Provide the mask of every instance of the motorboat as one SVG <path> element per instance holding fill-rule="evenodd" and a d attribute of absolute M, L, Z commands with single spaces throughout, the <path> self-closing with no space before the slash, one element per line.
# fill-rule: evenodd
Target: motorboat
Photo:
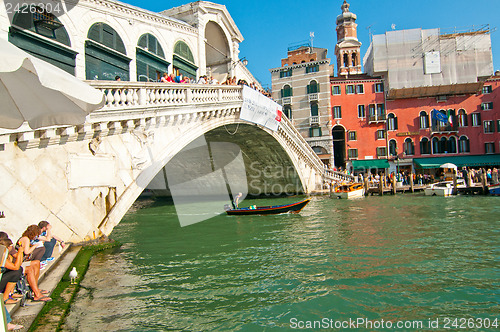
<path fill-rule="evenodd" d="M 333 197 L 344 199 L 359 198 L 364 197 L 365 189 L 364 190 L 364 185 L 361 183 L 351 183 L 347 184 L 343 184 L 335 188 L 335 189 L 331 194 L 332 198 Z"/>
<path fill-rule="evenodd" d="M 488 191 L 489 195 L 500 196 L 500 184 L 493 184 L 488 186 Z"/>
<path fill-rule="evenodd" d="M 443 196 L 445 197 L 453 195 L 454 186 L 454 182 L 452 181 L 446 180 L 448 181 L 443 181 L 431 184 L 427 187 L 424 190 L 425 195 L 428 196 Z M 457 188 L 465 188 L 466 186 L 465 180 L 460 178 L 461 179 L 457 179 Z"/>
<path fill-rule="evenodd" d="M 255 206 L 245 207 L 233 209 L 227 209 L 226 212 L 229 215 L 259 215 L 278 214 L 291 212 L 292 213 L 299 213 L 309 202 L 312 198 L 308 198 L 301 201 L 289 204 L 284 205 L 266 206 Z"/>

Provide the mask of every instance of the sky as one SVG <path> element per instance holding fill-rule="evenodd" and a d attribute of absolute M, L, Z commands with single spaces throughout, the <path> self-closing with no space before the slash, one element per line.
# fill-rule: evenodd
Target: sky
<path fill-rule="evenodd" d="M 211 1 L 225 6 L 245 39 L 240 45 L 240 59 L 244 57 L 248 60 L 248 68 L 263 86 L 270 86 L 271 76 L 269 69 L 280 67 L 282 58 L 286 58 L 289 46 L 305 41 L 310 41 L 310 32 L 314 32 L 313 47 L 328 48 L 328 56 L 332 63 L 336 63 L 334 52 L 336 41 L 336 17 L 341 14 L 341 6 L 344 0 L 318 0 L 311 2 L 304 0 L 215 0 Z M 398 30 L 420 28 L 426 29 L 437 28 L 448 31 L 456 28 L 460 32 L 488 25 L 492 31 L 491 36 L 494 70 L 500 70 L 500 26 L 500 0 L 373 0 L 348 0 L 350 11 L 357 15 L 358 39 L 362 44 L 361 53 L 363 57 L 370 43 L 370 34 L 382 34 L 393 29 Z M 152 11 L 157 12 L 192 2 L 185 0 L 124 0 L 123 2 Z"/>

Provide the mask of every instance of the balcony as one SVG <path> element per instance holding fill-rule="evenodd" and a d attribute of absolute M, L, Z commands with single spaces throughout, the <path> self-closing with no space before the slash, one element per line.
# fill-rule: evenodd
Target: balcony
<path fill-rule="evenodd" d="M 375 123 L 386 122 L 386 114 L 377 114 L 373 115 L 369 115 L 368 118 L 368 122 L 371 123 Z"/>
<path fill-rule="evenodd" d="M 281 102 L 282 106 L 287 105 L 291 105 L 291 96 L 287 97 L 282 97 L 282 98 Z"/>
<path fill-rule="evenodd" d="M 443 133 L 458 132 L 458 124 L 455 120 L 453 124 L 446 123 L 446 124 L 441 123 L 432 125 L 431 128 L 431 134 L 438 133 Z"/>
<path fill-rule="evenodd" d="M 309 124 L 310 126 L 317 125 L 315 126 L 319 125 L 319 116 L 313 116 L 309 117 Z"/>
<path fill-rule="evenodd" d="M 308 94 L 308 100 L 309 102 L 313 101 L 317 101 L 318 99 L 318 93 L 312 93 Z"/>

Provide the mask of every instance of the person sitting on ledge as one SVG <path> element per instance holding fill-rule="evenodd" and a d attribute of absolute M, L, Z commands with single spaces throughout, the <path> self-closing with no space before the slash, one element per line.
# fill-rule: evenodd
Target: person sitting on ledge
<path fill-rule="evenodd" d="M 25 259 L 22 265 L 24 269 L 27 280 L 30 286 L 34 293 L 34 301 L 40 301 L 47 302 L 53 300 L 44 294 L 48 294 L 48 291 L 43 291 L 38 288 L 38 282 L 40 274 L 40 260 L 29 259 L 29 254 L 33 252 L 35 247 L 41 246 L 45 250 L 41 241 L 34 245 L 31 245 L 31 241 L 35 240 L 35 238 L 39 236 L 41 232 L 39 227 L 36 225 L 29 225 L 20 239 L 18 241 L 16 246 L 18 249 L 23 248 L 24 257 Z M 17 258 L 17 255 L 21 254 L 17 252 L 13 257 Z"/>
<path fill-rule="evenodd" d="M 45 221 L 40 221 L 38 225 L 40 229 L 41 233 L 38 237 L 38 240 L 43 242 L 45 248 L 45 252 L 41 258 L 41 262 L 53 260 L 52 254 L 55 246 L 58 241 L 61 245 L 61 249 L 65 247 L 65 243 L 61 239 L 56 236 L 52 234 L 52 226 L 49 222 Z"/>
<path fill-rule="evenodd" d="M 12 249 L 13 242 L 8 238 L 0 238 L 0 245 L 4 246 L 9 250 L 9 254 L 5 263 L 5 266 L 1 268 L 2 272 L 2 276 L 0 280 L 0 290 L 3 294 L 3 298 L 4 304 L 14 304 L 18 301 L 12 297 L 12 293 L 17 282 L 22 278 L 23 270 L 21 266 L 22 262 L 22 253 L 23 247 L 17 252 L 21 252 L 20 253 L 15 260 L 10 254 L 10 252 L 13 248 Z"/>

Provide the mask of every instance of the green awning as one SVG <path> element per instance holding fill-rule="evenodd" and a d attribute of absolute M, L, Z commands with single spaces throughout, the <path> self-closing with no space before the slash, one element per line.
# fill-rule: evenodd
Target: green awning
<path fill-rule="evenodd" d="M 389 163 L 387 159 L 373 159 L 369 160 L 354 160 L 352 161 L 353 169 L 356 170 L 366 170 L 375 168 L 380 169 L 385 169 L 390 167 Z"/>
<path fill-rule="evenodd" d="M 435 168 L 439 168 L 441 164 L 448 163 L 452 163 L 459 167 L 463 167 L 496 166 L 500 165 L 500 154 L 490 154 L 486 155 L 477 155 L 457 156 L 425 158 L 418 158 L 412 159 L 417 168 L 428 169 Z"/>

